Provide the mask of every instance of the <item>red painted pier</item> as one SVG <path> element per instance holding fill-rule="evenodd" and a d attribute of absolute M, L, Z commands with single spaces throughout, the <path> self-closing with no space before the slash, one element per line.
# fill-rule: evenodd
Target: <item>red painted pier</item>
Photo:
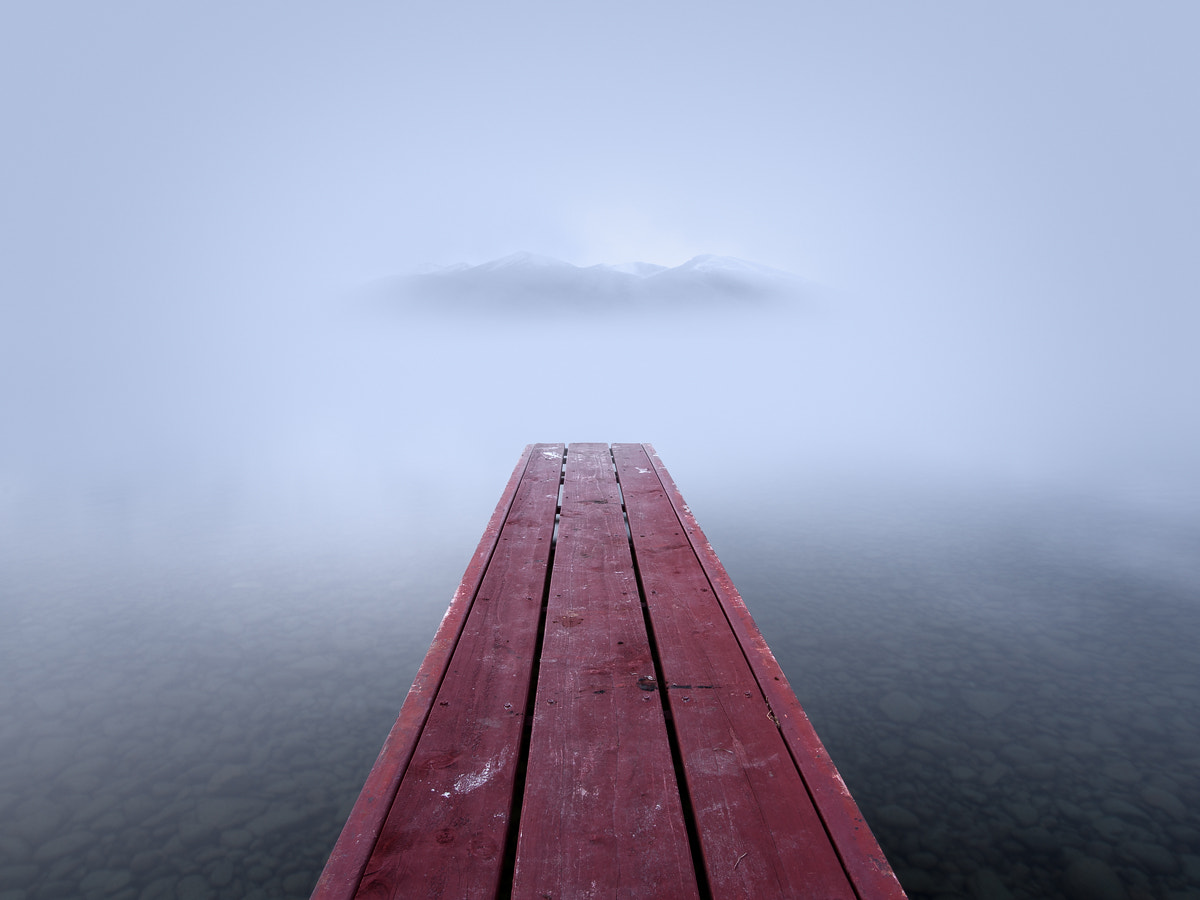
<path fill-rule="evenodd" d="M 649 444 L 534 444 L 525 448 L 312 896 L 318 900 L 365 898 L 903 898 L 904 893 L 742 600 L 662 463 Z"/>

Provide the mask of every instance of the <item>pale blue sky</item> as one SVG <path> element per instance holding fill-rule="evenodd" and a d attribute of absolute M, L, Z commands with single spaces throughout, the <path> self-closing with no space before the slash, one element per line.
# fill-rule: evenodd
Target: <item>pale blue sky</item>
<path fill-rule="evenodd" d="M 1200 224 L 1200 8 L 1194 3 L 835 4 L 267 3 L 8 3 L 0 17 L 0 102 L 6 134 L 0 167 L 3 323 L 0 401 L 17 435 L 0 454 L 7 483 L 26 483 L 39 465 L 87 458 L 102 468 L 146 454 L 233 453 L 205 422 L 245 423 L 306 407 L 286 372 L 321 355 L 320 328 L 302 315 L 367 282 L 426 263 L 479 262 L 523 248 L 584 264 L 642 259 L 673 265 L 699 252 L 728 253 L 792 271 L 827 286 L 865 322 L 854 390 L 824 399 L 827 408 L 856 406 L 912 436 L 910 453 L 932 459 L 992 454 L 996 466 L 1053 478 L 1081 468 L 1136 483 L 1187 477 L 1200 450 L 1196 421 Z M 590 434 L 556 434 L 554 418 L 516 417 L 526 440 L 659 438 L 649 413 L 621 417 L 607 406 Z M 795 392 L 784 377 L 751 405 L 779 420 L 751 437 L 788 437 Z M 464 402 L 471 374 L 440 372 L 447 406 Z M 463 436 L 414 414 L 411 438 Z M 748 386 L 730 375 L 727 402 Z"/>

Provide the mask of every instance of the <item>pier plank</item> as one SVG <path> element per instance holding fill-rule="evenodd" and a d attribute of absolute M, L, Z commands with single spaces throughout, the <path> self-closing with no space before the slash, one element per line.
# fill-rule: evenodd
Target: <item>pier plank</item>
<path fill-rule="evenodd" d="M 513 898 L 638 897 L 689 900 L 731 897 L 903 900 L 905 895 L 737 590 L 653 448 L 647 444 L 530 444 L 520 458 L 316 888 L 314 900 L 361 898 Z"/>
<path fill-rule="evenodd" d="M 731 579 L 652 444 L 644 444 L 645 451 L 679 519 L 753 671 L 830 838 L 859 897 L 893 900 L 906 897 L 895 875 L 775 657 Z"/>
<path fill-rule="evenodd" d="M 557 504 L 563 448 L 559 445 L 534 447 L 443 682 L 366 870 L 357 896 L 365 898 L 417 896 L 455 898 L 496 896 L 504 858 L 514 780 L 520 761 L 520 744 Z"/>
<path fill-rule="evenodd" d="M 761 690 L 643 446 L 621 444 L 613 449 L 626 507 L 631 536 L 659 652 L 665 690 L 673 717 L 709 882 L 714 896 L 804 896 L 804 891 L 819 891 L 819 897 L 855 898 L 854 891 L 818 816 L 807 799 L 807 792 Z"/>
<path fill-rule="evenodd" d="M 397 792 L 437 693 L 441 686 L 460 635 L 531 457 L 536 452 L 564 452 L 564 445 L 531 445 L 522 453 L 436 632 L 430 648 L 416 675 L 394 724 L 383 745 L 332 851 L 312 895 L 320 900 L 350 900 L 357 892 L 366 866 Z"/>
<path fill-rule="evenodd" d="M 513 888 L 513 897 L 588 897 L 602 883 L 605 895 L 696 899 L 698 892 L 657 683 L 609 447 L 603 444 L 571 444 L 566 460 L 560 522 L 549 594 Z"/>

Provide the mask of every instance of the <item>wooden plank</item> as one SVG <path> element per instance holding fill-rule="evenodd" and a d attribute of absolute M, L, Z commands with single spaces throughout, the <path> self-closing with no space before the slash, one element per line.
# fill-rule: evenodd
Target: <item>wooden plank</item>
<path fill-rule="evenodd" d="M 903 900 L 907 896 L 823 745 L 782 670 L 728 574 L 652 445 L 644 447 L 684 530 L 745 653 L 819 813 L 859 896 L 884 900 Z"/>
<path fill-rule="evenodd" d="M 552 540 L 564 446 L 535 444 L 446 673 L 363 877 L 357 897 L 494 897 L 499 887 L 516 776 Z"/>
<path fill-rule="evenodd" d="M 313 895 L 321 900 L 361 897 L 824 897 L 901 899 L 905 896 L 752 618 L 665 468 L 649 445 L 560 444 L 527 446 Z M 557 548 L 551 548 L 564 455 L 566 465 Z"/>
<path fill-rule="evenodd" d="M 383 823 L 389 811 L 447 669 L 453 652 L 499 538 L 500 533 L 532 454 L 543 452 L 542 445 L 526 447 L 514 469 L 462 579 L 437 630 L 431 646 L 416 675 L 397 718 L 384 743 L 311 896 L 313 900 L 350 900 L 355 894 Z"/>
<path fill-rule="evenodd" d="M 695 898 L 699 895 L 652 658 L 610 453 L 606 444 L 571 444 L 567 453 L 559 530 L 548 603 L 512 894 L 516 898 L 555 898 L 612 897 Z"/>
<path fill-rule="evenodd" d="M 618 445 L 612 448 L 628 516 L 635 558 L 640 572 L 701 847 L 708 886 L 714 897 L 792 897 L 855 898 L 855 893 L 814 807 L 766 700 L 651 461 L 641 445 Z"/>

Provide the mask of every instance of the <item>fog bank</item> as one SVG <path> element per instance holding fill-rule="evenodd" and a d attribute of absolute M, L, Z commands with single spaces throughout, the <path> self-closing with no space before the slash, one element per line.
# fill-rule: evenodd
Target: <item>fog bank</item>
<path fill-rule="evenodd" d="M 121 3 L 13 11 L 6 22 L 0 93 L 14 139 L 4 147 L 0 335 L 0 516 L 9 535 L 92 527 L 112 536 L 128 522 L 278 520 L 281 528 L 337 535 L 346 523 L 400 515 L 413 524 L 436 506 L 460 504 L 481 522 L 524 443 L 539 440 L 652 440 L 685 486 L 708 481 L 781 490 L 817 478 L 904 480 L 927 477 L 1194 504 L 1200 276 L 1192 262 L 1200 184 L 1194 52 L 1195 6 L 1097 7 L 1086 17 L 1025 3 L 999 10 L 781 9 L 734 17 L 666 3 L 648 11 L 618 4 L 603 17 L 534 3 L 518 12 L 473 7 L 468 29 L 451 10 L 155 9 Z M 751 259 L 823 286 L 795 308 L 573 318 L 560 307 L 535 316 L 441 316 L 361 303 L 362 291 L 426 264 L 481 263 L 522 249 L 585 267 L 639 260 L 672 268 L 703 252 Z"/>

